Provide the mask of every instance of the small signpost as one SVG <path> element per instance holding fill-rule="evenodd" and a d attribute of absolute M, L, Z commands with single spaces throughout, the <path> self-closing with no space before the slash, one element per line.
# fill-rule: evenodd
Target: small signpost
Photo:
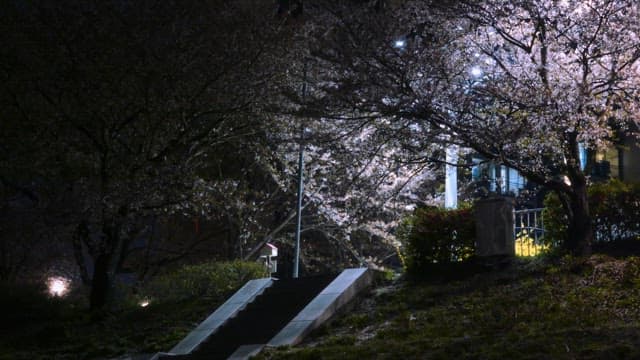
<path fill-rule="evenodd" d="M 270 243 L 266 243 L 260 251 L 260 255 L 259 257 L 264 264 L 270 274 L 277 272 L 277 264 L 278 248 Z"/>

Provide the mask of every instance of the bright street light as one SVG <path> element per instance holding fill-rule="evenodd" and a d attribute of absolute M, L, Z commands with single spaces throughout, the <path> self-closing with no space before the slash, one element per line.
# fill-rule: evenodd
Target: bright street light
<path fill-rule="evenodd" d="M 483 70 L 478 66 L 473 66 L 470 71 L 470 74 L 475 78 L 479 78 L 483 76 Z"/>

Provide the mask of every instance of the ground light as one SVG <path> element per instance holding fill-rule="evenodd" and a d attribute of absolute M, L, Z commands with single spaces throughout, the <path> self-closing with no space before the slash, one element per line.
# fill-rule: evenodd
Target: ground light
<path fill-rule="evenodd" d="M 60 297 L 64 296 L 68 293 L 69 289 L 70 280 L 62 277 L 50 277 L 47 281 L 48 292 L 52 296 L 56 297 Z"/>

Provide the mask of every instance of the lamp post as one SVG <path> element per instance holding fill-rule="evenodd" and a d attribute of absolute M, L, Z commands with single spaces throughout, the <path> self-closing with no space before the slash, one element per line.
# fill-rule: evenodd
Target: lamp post
<path fill-rule="evenodd" d="M 292 278 L 299 278 L 300 238 L 301 228 L 302 207 L 304 186 L 304 149 L 305 133 L 304 120 L 302 120 L 300 126 L 300 131 L 298 165 L 298 190 L 297 194 L 296 217 L 295 243 L 294 258 L 293 271 Z M 303 65 L 302 101 L 304 103 L 306 99 L 307 83 L 307 62 L 305 58 Z"/>
<path fill-rule="evenodd" d="M 299 150 L 298 165 L 298 186 L 296 210 L 296 219 L 295 244 L 293 274 L 293 278 L 298 278 L 299 274 L 300 241 L 303 194 L 304 188 L 304 126 L 301 125 Z"/>

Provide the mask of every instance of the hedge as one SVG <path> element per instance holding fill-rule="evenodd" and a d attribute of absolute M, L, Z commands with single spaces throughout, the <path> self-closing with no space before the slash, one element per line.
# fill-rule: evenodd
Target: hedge
<path fill-rule="evenodd" d="M 459 209 L 446 209 L 433 207 L 417 208 L 413 214 L 404 220 L 398 231 L 398 237 L 402 244 L 406 270 L 410 276 L 421 277 L 424 273 L 433 269 L 435 264 L 444 265 L 461 261 L 470 257 L 474 254 L 475 236 L 475 220 L 472 208 L 468 207 Z"/>

